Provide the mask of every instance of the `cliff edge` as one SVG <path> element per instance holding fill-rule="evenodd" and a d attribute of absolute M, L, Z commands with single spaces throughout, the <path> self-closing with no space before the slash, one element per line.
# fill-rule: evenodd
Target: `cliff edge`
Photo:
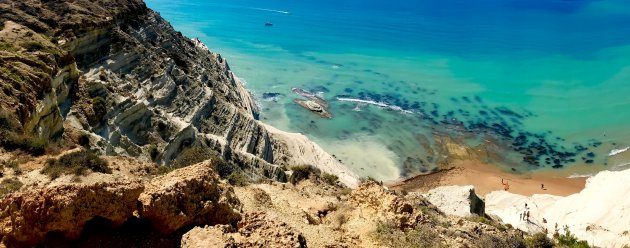
<path fill-rule="evenodd" d="M 28 0 L 20 1 L 0 2 L 0 21 L 2 25 L 0 43 L 1 79 L 3 89 L 0 93 L 0 105 L 9 117 L 19 123 L 14 129 L 22 135 L 32 136 L 47 141 L 63 138 L 86 145 L 107 155 L 124 155 L 154 162 L 163 166 L 180 167 L 218 156 L 235 167 L 219 172 L 228 174 L 236 170 L 250 172 L 245 174 L 256 180 L 263 178 L 284 181 L 288 178 L 280 166 L 294 166 L 297 162 L 314 165 L 328 172 L 339 174 L 347 186 L 357 186 L 356 176 L 340 163 L 303 136 L 290 142 L 285 138 L 293 135 L 269 128 L 257 120 L 258 110 L 250 94 L 230 69 L 225 59 L 210 50 L 198 40 L 190 40 L 174 30 L 171 25 L 139 0 L 86 1 L 50 1 Z M 317 152 L 317 157 L 304 157 L 304 153 L 312 150 Z"/>

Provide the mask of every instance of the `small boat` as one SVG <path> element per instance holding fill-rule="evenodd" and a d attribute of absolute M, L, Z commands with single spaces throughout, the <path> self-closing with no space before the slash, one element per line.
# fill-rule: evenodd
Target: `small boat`
<path fill-rule="evenodd" d="M 266 21 L 265 26 L 273 26 L 273 23 L 269 22 L 267 22 Z"/>

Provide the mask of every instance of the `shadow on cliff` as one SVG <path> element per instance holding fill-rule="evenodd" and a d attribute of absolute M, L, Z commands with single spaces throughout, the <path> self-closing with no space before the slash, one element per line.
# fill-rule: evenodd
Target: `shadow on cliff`
<path fill-rule="evenodd" d="M 58 233 L 52 232 L 47 235 L 46 240 L 41 247 L 57 247 L 61 248 L 68 247 L 83 247 L 87 248 L 110 247 L 180 247 L 181 239 L 184 233 L 188 232 L 192 227 L 186 227 L 167 235 L 162 234 L 151 225 L 151 222 L 137 218 L 131 218 L 119 227 L 113 227 L 111 221 L 105 218 L 95 217 L 86 224 L 81 236 L 78 240 L 68 240 Z"/>

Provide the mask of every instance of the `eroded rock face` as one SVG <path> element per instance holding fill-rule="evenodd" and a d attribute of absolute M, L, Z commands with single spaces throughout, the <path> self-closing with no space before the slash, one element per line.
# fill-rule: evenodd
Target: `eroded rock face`
<path fill-rule="evenodd" d="M 485 216 L 485 203 L 476 194 L 473 185 L 469 185 L 467 186 L 444 186 L 433 189 L 423 195 L 429 202 L 438 207 L 438 209 L 446 214 L 462 217 L 468 217 L 474 214 L 481 216 Z"/>
<path fill-rule="evenodd" d="M 44 136 L 59 135 L 64 129 L 89 134 L 91 146 L 106 155 L 126 155 L 148 161 L 152 160 L 162 165 L 169 165 L 194 144 L 201 144 L 203 152 L 218 155 L 227 161 L 238 166 L 254 179 L 265 177 L 281 181 L 286 181 L 286 175 L 277 165 L 292 165 L 277 157 L 302 160 L 300 152 L 272 138 L 267 128 L 257 120 L 259 113 L 252 97 L 221 56 L 210 51 L 198 40 L 190 40 L 174 30 L 169 23 L 147 7 L 141 0 L 75 1 L 48 2 L 44 4 L 39 0 L 25 0 L 18 4 L 0 3 L 0 8 L 8 10 L 0 13 L 0 20 L 9 20 L 24 27 L 25 32 L 55 34 L 50 40 L 42 40 L 47 49 L 57 51 L 62 55 L 51 58 L 53 68 L 46 68 L 42 78 L 52 78 L 52 88 L 39 90 L 49 95 L 38 101 L 37 92 L 31 93 L 32 102 L 19 108 L 24 119 L 22 123 L 28 129 L 35 129 Z M 314 158 L 304 162 L 320 167 L 327 167 Z M 12 106 L 22 101 L 16 98 L 5 104 L 1 98 L 0 105 Z"/>
<path fill-rule="evenodd" d="M 35 245 L 42 241 L 49 232 L 55 231 L 70 239 L 77 238 L 83 229 L 85 223 L 97 216 L 111 220 L 113 225 L 119 225 L 132 216 L 136 206 L 137 200 L 144 187 L 140 182 L 134 180 L 123 182 L 101 182 L 87 185 L 83 184 L 62 185 L 14 194 L 0 200 L 0 238 L 6 244 Z"/>
<path fill-rule="evenodd" d="M 414 227 L 419 223 L 426 221 L 428 217 L 418 208 L 422 206 L 427 207 L 431 204 L 421 196 L 414 194 L 409 194 L 405 196 L 397 195 L 387 191 L 381 186 L 372 181 L 361 184 L 358 188 L 354 190 L 350 196 L 350 203 L 357 207 L 370 210 L 380 217 L 383 221 L 392 222 L 400 228 Z"/>
<path fill-rule="evenodd" d="M 246 214 L 238 224 L 237 230 L 227 226 L 218 226 L 201 228 L 197 227 L 185 234 L 182 239 L 182 248 L 188 248 L 227 247 L 263 247 L 294 248 L 307 247 L 306 242 L 302 234 L 286 224 L 268 216 L 267 214 L 260 212 Z"/>
<path fill-rule="evenodd" d="M 241 206 L 240 202 L 235 196 L 232 188 L 219 182 L 218 176 L 212 169 L 212 161 L 207 161 L 195 165 L 175 170 L 165 175 L 154 178 L 147 184 L 145 190 L 138 199 L 140 204 L 139 210 L 141 218 L 148 220 L 159 230 L 164 233 L 170 233 L 188 225 L 199 224 L 232 224 L 237 222 L 240 218 L 239 210 Z"/>

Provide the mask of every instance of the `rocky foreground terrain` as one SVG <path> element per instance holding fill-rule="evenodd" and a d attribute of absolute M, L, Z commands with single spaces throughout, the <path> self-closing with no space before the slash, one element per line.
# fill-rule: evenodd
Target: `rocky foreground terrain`
<path fill-rule="evenodd" d="M 411 245 L 423 247 L 485 247 L 490 244 L 505 247 L 514 247 L 519 244 L 524 245 L 523 232 L 508 228 L 491 220 L 471 213 L 470 189 L 463 189 L 468 193 L 458 198 L 461 202 L 448 205 L 465 209 L 455 215 L 447 215 L 421 195 L 415 193 L 405 194 L 389 191 L 374 181 L 366 181 L 354 190 L 344 187 L 337 181 L 324 177 L 315 169 L 296 169 L 290 180 L 296 184 L 271 181 L 255 184 L 237 180 L 221 180 L 215 170 L 217 161 L 209 160 L 160 175 L 152 175 L 155 165 L 123 157 L 103 157 L 112 173 L 63 174 L 56 178 L 42 175 L 49 165 L 27 172 L 27 167 L 18 177 L 24 184 L 18 192 L 4 195 L 0 201 L 0 237 L 4 246 L 11 247 L 31 246 L 41 244 L 48 246 L 111 247 L 284 247 L 407 247 Z M 73 153 L 80 153 L 82 149 L 76 149 L 50 159 L 59 159 Z M 234 187 L 227 182 L 241 186 Z"/>
<path fill-rule="evenodd" d="M 302 135 L 283 132 L 257 121 L 258 111 L 253 99 L 220 55 L 211 52 L 199 41 L 186 38 L 140 0 L 0 1 L 0 247 L 406 247 L 533 247 L 570 246 L 579 243 L 572 235 L 559 235 L 553 241 L 543 234 L 528 234 L 503 224 L 487 214 L 485 204 L 470 187 L 439 188 L 424 194 L 390 190 L 369 179 L 360 180 L 338 161 Z"/>

